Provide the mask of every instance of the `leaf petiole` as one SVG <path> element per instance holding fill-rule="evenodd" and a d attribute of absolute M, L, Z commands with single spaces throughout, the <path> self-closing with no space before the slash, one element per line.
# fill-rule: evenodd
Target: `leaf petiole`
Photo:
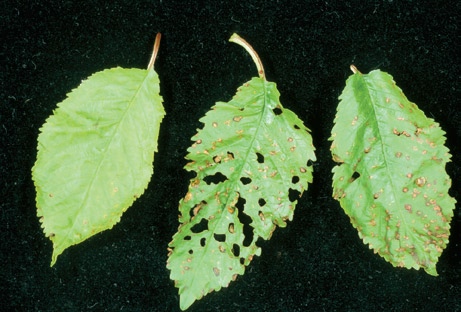
<path fill-rule="evenodd" d="M 259 77 L 264 79 L 265 81 L 265 74 L 263 66 L 261 61 L 257 53 L 248 42 L 239 36 L 239 35 L 235 33 L 230 37 L 229 41 L 240 45 L 241 46 L 249 53 L 253 60 L 256 66 L 258 71 Z"/>
<path fill-rule="evenodd" d="M 355 65 L 350 65 L 350 67 L 351 71 L 355 74 L 359 73 L 359 74 L 361 73 L 357 68 Z"/>
<path fill-rule="evenodd" d="M 157 54 L 159 49 L 161 37 L 161 33 L 157 33 L 156 38 L 154 43 L 153 52 L 147 68 L 147 70 L 149 70 L 153 68 Z"/>

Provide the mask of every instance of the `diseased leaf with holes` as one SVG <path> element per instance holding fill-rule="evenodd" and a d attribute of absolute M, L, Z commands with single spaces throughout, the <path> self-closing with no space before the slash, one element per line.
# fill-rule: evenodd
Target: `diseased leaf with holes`
<path fill-rule="evenodd" d="M 450 159 L 449 151 L 444 145 L 445 140 L 444 133 L 436 122 L 426 116 L 415 104 L 410 102 L 387 73 L 376 70 L 366 74 L 356 73 L 347 80 L 346 86 L 341 96 L 333 129 L 331 150 L 334 160 L 339 164 L 333 168 L 333 195 L 340 203 L 364 242 L 377 253 L 395 266 L 418 269 L 423 267 L 430 275 L 437 275 L 436 266 L 438 258 L 448 242 L 450 223 L 453 213 L 455 201 L 448 193 L 451 181 L 445 170 L 445 165 Z"/>
<path fill-rule="evenodd" d="M 285 227 L 286 221 L 292 219 L 297 199 L 304 191 L 312 180 L 312 167 L 309 162 L 315 160 L 314 149 L 309 131 L 293 112 L 282 107 L 276 85 L 261 78 L 254 78 L 242 86 L 229 103 L 218 102 L 201 120 L 205 126 L 191 139 L 195 142 L 188 150 L 187 158 L 191 161 L 185 168 L 196 173 L 196 177 L 192 179 L 187 194 L 180 202 L 180 226 L 170 245 L 170 252 L 167 266 L 171 271 L 171 277 L 179 289 L 181 309 L 186 309 L 195 301 L 210 292 L 225 287 L 239 274 L 243 274 L 245 267 L 260 250 L 256 243 L 258 238 L 269 239 L 276 226 Z"/>
<path fill-rule="evenodd" d="M 38 213 L 45 235 L 51 239 L 54 247 L 51 266 L 60 254 L 71 245 L 77 244 L 97 233 L 110 228 L 119 221 L 122 214 L 144 191 L 153 173 L 153 157 L 156 150 L 160 124 L 165 113 L 159 93 L 159 79 L 154 70 L 113 68 L 96 73 L 86 80 L 65 99 L 43 125 L 38 140 L 38 152 L 37 159 L 32 171 L 37 193 L 36 198 Z"/>

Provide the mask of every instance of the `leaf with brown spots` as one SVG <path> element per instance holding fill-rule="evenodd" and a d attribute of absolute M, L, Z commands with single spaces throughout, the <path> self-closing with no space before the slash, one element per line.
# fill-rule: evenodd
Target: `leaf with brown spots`
<path fill-rule="evenodd" d="M 347 81 L 346 86 L 341 95 L 331 139 L 333 160 L 338 163 L 333 170 L 333 197 L 338 200 L 362 239 L 377 253 L 395 266 L 418 269 L 423 267 L 430 275 L 437 275 L 436 266 L 438 259 L 448 242 L 449 232 L 455 201 L 448 193 L 452 181 L 444 169 L 451 156 L 448 149 L 444 145 L 445 141 L 444 132 L 435 121 L 429 118 L 414 104 L 410 102 L 396 85 L 391 76 L 378 70 L 373 71 L 368 74 L 362 74 L 352 67 L 354 74 Z"/>
<path fill-rule="evenodd" d="M 275 83 L 266 81 L 261 66 L 259 72 L 261 77 L 252 79 L 239 88 L 233 99 L 227 103 L 219 102 L 200 120 L 204 125 L 192 139 L 194 143 L 188 150 L 186 170 L 195 172 L 196 176 L 191 181 L 187 194 L 180 202 L 180 226 L 169 246 L 170 251 L 167 266 L 171 271 L 171 277 L 179 289 L 181 309 L 186 309 L 195 301 L 212 291 L 225 287 L 239 275 L 244 274 L 245 268 L 255 255 L 260 255 L 260 249 L 257 245 L 258 238 L 269 239 L 277 225 L 281 227 L 286 226 L 286 221 L 292 219 L 297 200 L 312 181 L 312 168 L 311 161 L 315 160 L 314 149 L 309 131 L 294 113 L 282 107 Z M 233 35 L 234 40 L 241 40 Z"/>

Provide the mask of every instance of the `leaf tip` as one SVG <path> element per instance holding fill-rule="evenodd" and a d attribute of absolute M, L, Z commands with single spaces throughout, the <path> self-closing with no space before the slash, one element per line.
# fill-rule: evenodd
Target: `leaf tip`
<path fill-rule="evenodd" d="M 432 276 L 437 277 L 438 275 L 435 265 L 432 266 L 424 267 L 425 272 Z"/>

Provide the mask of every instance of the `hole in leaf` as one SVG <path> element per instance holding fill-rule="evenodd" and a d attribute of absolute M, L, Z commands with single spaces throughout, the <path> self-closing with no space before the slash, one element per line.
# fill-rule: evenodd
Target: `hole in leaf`
<path fill-rule="evenodd" d="M 206 243 L 206 238 L 201 238 L 200 243 L 201 246 L 204 247 Z"/>
<path fill-rule="evenodd" d="M 219 242 L 225 242 L 226 238 L 226 235 L 224 234 L 214 234 L 214 239 Z"/>
<path fill-rule="evenodd" d="M 239 180 L 241 181 L 243 185 L 246 185 L 252 182 L 253 181 L 249 178 L 247 177 L 243 177 Z"/>
<path fill-rule="evenodd" d="M 298 176 L 293 176 L 292 179 L 292 183 L 295 184 L 299 182 L 300 180 Z"/>
<path fill-rule="evenodd" d="M 289 196 L 288 196 L 290 201 L 293 202 L 300 198 L 301 193 L 297 190 L 291 189 L 290 187 L 289 192 Z"/>
<path fill-rule="evenodd" d="M 243 198 L 239 197 L 239 198 L 235 206 L 238 210 L 238 218 L 241 223 L 242 223 L 243 227 L 243 236 L 244 234 L 243 246 L 247 247 L 250 246 L 250 245 L 253 240 L 253 229 L 250 225 L 252 221 L 251 217 L 244 213 L 244 206 L 246 202 L 247 201 Z"/>
<path fill-rule="evenodd" d="M 244 265 L 245 261 L 245 258 L 240 258 L 240 264 Z"/>
<path fill-rule="evenodd" d="M 228 227 L 228 231 L 232 234 L 234 233 L 234 223 L 230 223 Z"/>
<path fill-rule="evenodd" d="M 215 175 L 205 177 L 203 180 L 209 185 L 212 183 L 214 184 L 218 184 L 227 180 L 227 177 L 221 173 L 219 172 L 218 172 L 214 174 Z"/>
<path fill-rule="evenodd" d="M 193 254 L 193 250 L 191 248 L 188 252 L 189 254 Z"/>
<path fill-rule="evenodd" d="M 184 240 L 188 241 L 191 240 L 191 236 L 188 235 L 184 237 Z"/>
<path fill-rule="evenodd" d="M 200 223 L 195 224 L 191 229 L 191 232 L 194 233 L 199 233 L 203 231 L 208 229 L 208 220 L 202 218 L 200 222 Z"/>
<path fill-rule="evenodd" d="M 257 158 L 257 162 L 260 163 L 264 163 L 264 156 L 261 154 L 257 152 L 256 154 Z"/>
<path fill-rule="evenodd" d="M 297 131 L 298 130 L 301 128 L 295 124 L 294 127 Z"/>
<path fill-rule="evenodd" d="M 277 107 L 274 108 L 273 111 L 275 115 L 279 115 L 283 113 L 282 112 L 281 108 L 277 106 Z"/>
<path fill-rule="evenodd" d="M 313 161 L 309 159 L 307 162 L 307 166 L 309 167 L 313 165 Z"/>
<path fill-rule="evenodd" d="M 227 156 L 229 159 L 230 160 L 234 159 L 234 154 L 233 153 L 228 151 L 227 154 Z"/>
<path fill-rule="evenodd" d="M 352 182 L 360 177 L 360 174 L 359 173 L 355 171 L 352 176 L 350 180 L 350 182 Z"/>
<path fill-rule="evenodd" d="M 261 197 L 258 201 L 258 204 L 261 206 L 259 207 L 263 207 L 266 203 L 266 201 L 262 198 Z"/>
<path fill-rule="evenodd" d="M 238 244 L 233 244 L 232 249 L 232 253 L 233 253 L 235 257 L 239 257 L 240 253 L 240 248 Z"/>

